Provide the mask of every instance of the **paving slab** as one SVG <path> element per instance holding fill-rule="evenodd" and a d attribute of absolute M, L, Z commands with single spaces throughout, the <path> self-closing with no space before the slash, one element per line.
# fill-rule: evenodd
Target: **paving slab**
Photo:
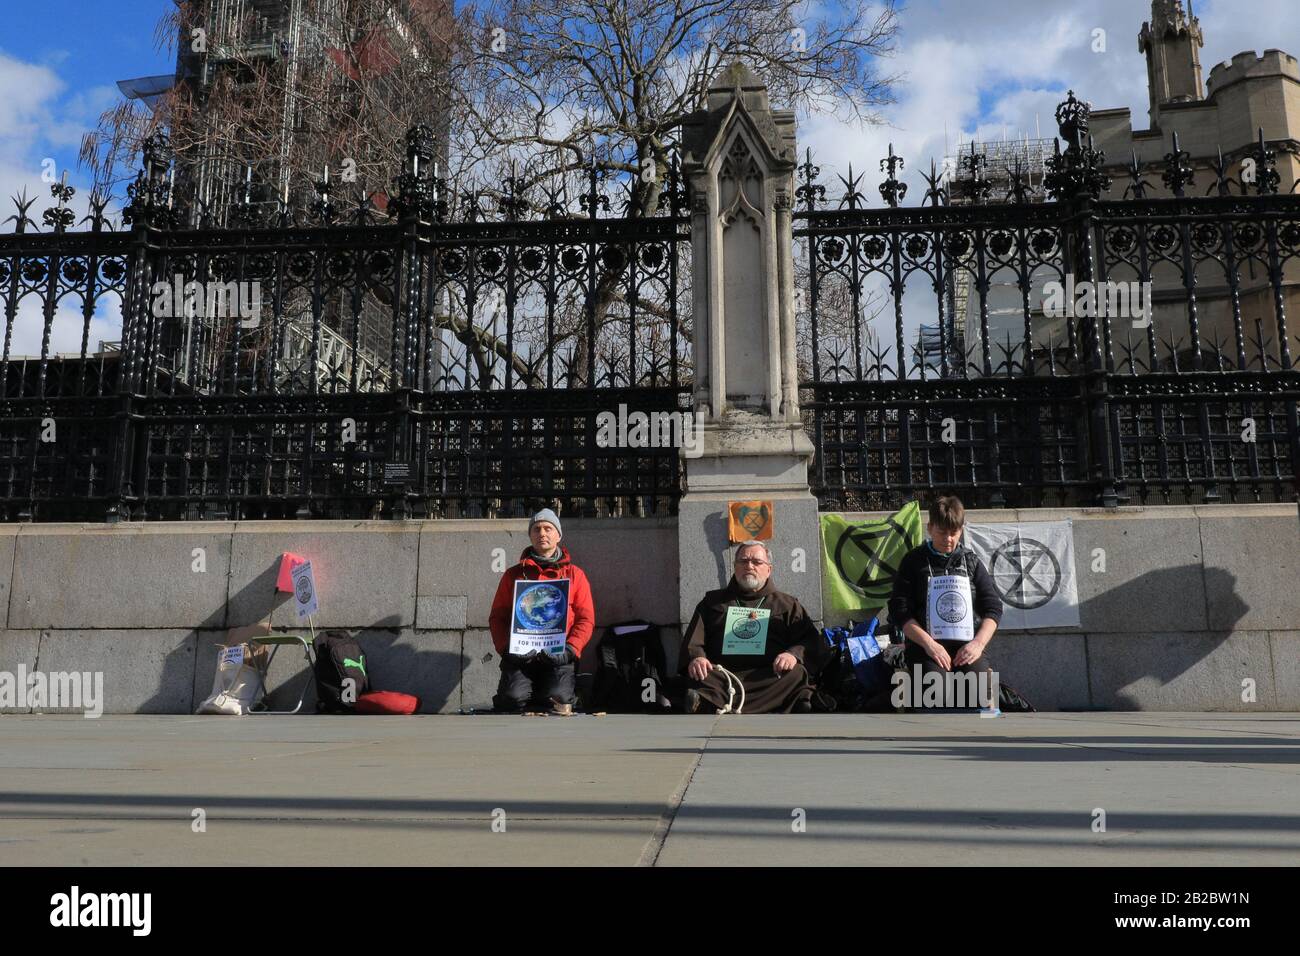
<path fill-rule="evenodd" d="M 917 715 L 843 719 L 830 715 L 779 721 L 756 716 L 722 717 L 709 740 L 657 860 L 658 865 L 755 865 L 779 860 L 783 865 L 1105 865 L 1293 865 L 1300 857 L 1300 715 L 1229 716 L 1149 714 L 1127 721 L 1123 715 Z"/>
<path fill-rule="evenodd" d="M 268 864 L 335 865 L 340 844 L 363 848 L 363 863 L 393 865 L 636 864 L 669 811 L 675 792 L 703 746 L 712 718 L 495 717 L 192 717 L 108 716 L 97 719 L 23 716 L 0 719 L 0 865 Z M 194 810 L 203 810 L 207 832 L 193 832 Z"/>
<path fill-rule="evenodd" d="M 1300 714 L 1043 713 L 986 719 L 974 715 L 640 716 L 545 718 L 478 716 L 225 718 L 172 715 L 0 716 L 0 865 L 333 865 L 339 838 L 361 849 L 360 864 L 417 865 L 819 865 L 1294 865 L 1300 858 Z M 207 829 L 195 833 L 196 809 Z"/>

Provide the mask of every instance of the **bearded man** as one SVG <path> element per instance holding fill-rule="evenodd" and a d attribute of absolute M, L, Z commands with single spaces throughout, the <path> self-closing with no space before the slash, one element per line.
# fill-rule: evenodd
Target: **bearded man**
<path fill-rule="evenodd" d="M 756 540 L 741 544 L 735 555 L 733 576 L 725 588 L 708 592 L 698 605 L 684 637 L 680 656 L 681 670 L 689 679 L 684 705 L 686 713 L 741 712 L 745 713 L 810 712 L 813 689 L 805 665 L 805 655 L 818 647 L 819 631 L 797 599 L 775 589 L 772 583 L 772 556 L 766 545 Z"/>

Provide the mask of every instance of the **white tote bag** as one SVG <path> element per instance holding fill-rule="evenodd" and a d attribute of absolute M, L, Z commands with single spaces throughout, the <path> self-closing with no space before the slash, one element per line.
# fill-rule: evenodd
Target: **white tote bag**
<path fill-rule="evenodd" d="M 254 646 L 246 643 L 221 646 L 211 694 L 198 707 L 196 714 L 211 714 L 242 715 L 247 714 L 254 703 L 265 678 L 268 649 L 265 645 Z"/>

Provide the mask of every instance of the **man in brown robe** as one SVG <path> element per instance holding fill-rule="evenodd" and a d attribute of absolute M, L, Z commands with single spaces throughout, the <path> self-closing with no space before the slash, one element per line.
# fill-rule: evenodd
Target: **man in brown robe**
<path fill-rule="evenodd" d="M 708 592 L 698 605 L 684 637 L 680 657 L 680 669 L 689 679 L 684 708 L 687 713 L 742 712 L 746 714 L 772 712 L 810 712 L 813 689 L 805 665 L 805 655 L 818 646 L 819 632 L 798 600 L 773 588 L 771 554 L 762 542 L 750 541 L 737 548 L 733 577 L 725 588 Z M 720 668 L 734 675 L 744 687 L 743 705 L 739 688 Z"/>

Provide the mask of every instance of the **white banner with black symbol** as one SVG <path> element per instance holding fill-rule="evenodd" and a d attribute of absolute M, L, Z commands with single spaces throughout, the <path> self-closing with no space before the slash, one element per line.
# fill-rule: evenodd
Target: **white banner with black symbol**
<path fill-rule="evenodd" d="M 999 630 L 1012 630 L 1080 626 L 1077 583 L 1075 571 L 1072 520 L 1049 522 L 1024 522 L 1016 524 L 966 524 L 962 540 L 964 545 L 973 549 L 992 577 L 1004 606 Z"/>

